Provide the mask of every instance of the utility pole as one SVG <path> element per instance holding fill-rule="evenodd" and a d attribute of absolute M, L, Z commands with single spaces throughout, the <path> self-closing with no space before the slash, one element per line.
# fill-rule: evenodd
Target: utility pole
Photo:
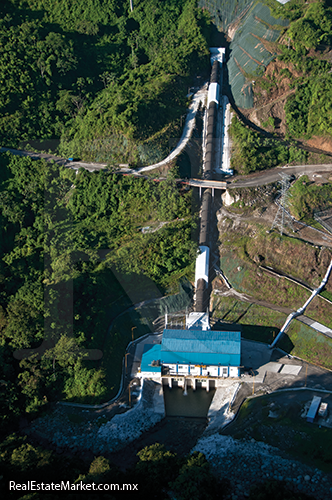
<path fill-rule="evenodd" d="M 254 395 L 254 391 L 255 379 L 255 374 L 253 370 L 251 370 L 251 371 L 253 375 L 253 384 L 252 391 L 252 395 Z"/>

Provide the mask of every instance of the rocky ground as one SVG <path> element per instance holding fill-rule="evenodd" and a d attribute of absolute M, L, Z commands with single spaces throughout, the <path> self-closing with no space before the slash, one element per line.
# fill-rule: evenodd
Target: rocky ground
<path fill-rule="evenodd" d="M 243 500 L 249 496 L 250 487 L 257 482 L 272 479 L 286 482 L 288 488 L 303 492 L 313 496 L 317 500 L 326 500 L 332 497 L 332 479 L 331 474 L 327 474 L 296 461 L 283 458 L 279 450 L 266 444 L 253 440 L 235 440 L 231 437 L 216 434 L 206 437 L 201 437 L 194 449 L 203 452 L 213 466 L 214 472 L 221 478 L 227 478 L 231 484 L 232 492 L 230 496 L 231 500 Z"/>
<path fill-rule="evenodd" d="M 110 453 L 125 446 L 127 442 L 133 441 L 148 429 L 164 418 L 164 411 L 163 396 L 159 392 L 159 387 L 151 381 L 146 381 L 143 388 L 141 397 L 135 407 L 122 414 L 118 414 L 110 419 L 103 415 L 93 419 L 85 419 L 83 414 L 89 410 L 82 410 L 78 413 L 69 414 L 63 411 L 62 407 L 57 407 L 52 414 L 52 418 L 48 415 L 37 419 L 24 431 L 36 440 L 46 442 L 59 453 L 74 453 L 90 452 L 97 454 Z"/>
<path fill-rule="evenodd" d="M 332 497 L 332 475 L 328 474 L 290 458 L 285 451 L 254 440 L 248 435 L 246 439 L 235 439 L 229 435 L 220 435 L 221 427 L 229 420 L 222 418 L 220 429 L 216 425 L 216 419 L 212 418 L 209 426 L 206 419 L 168 417 L 164 418 L 159 391 L 155 391 L 154 383 L 148 380 L 138 404 L 132 409 L 121 415 L 116 415 L 110 420 L 103 414 L 93 420 L 78 419 L 78 413 L 66 414 L 59 406 L 51 417 L 47 416 L 37 419 L 31 426 L 28 433 L 36 439 L 47 441 L 57 453 L 74 454 L 87 458 L 102 454 L 125 471 L 136 463 L 138 450 L 157 442 L 165 444 L 166 448 L 181 455 L 187 454 L 192 450 L 198 450 L 205 454 L 217 476 L 229 480 L 231 488 L 228 500 L 243 500 L 248 496 L 250 488 L 255 483 L 270 479 L 285 481 L 288 488 L 304 492 L 311 495 L 318 500 L 325 500 Z M 224 405 L 225 401 L 221 397 L 220 405 L 228 413 L 228 405 Z M 244 397 L 251 392 L 251 385 L 243 384 L 248 387 Z M 77 421 L 73 422 L 72 414 L 76 416 Z M 234 397 L 230 390 L 229 399 Z M 86 409 L 81 414 L 86 415 Z"/>

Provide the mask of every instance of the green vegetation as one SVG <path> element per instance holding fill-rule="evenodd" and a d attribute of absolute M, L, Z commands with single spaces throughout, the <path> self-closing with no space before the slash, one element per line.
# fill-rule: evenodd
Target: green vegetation
<path fill-rule="evenodd" d="M 284 279 L 273 276 L 258 268 L 259 265 L 268 266 L 301 280 L 314 288 L 318 286 L 326 272 L 331 258 L 331 251 L 326 248 L 317 248 L 298 239 L 286 235 L 280 236 L 276 231 L 265 233 L 271 228 L 265 224 L 256 222 L 255 220 L 245 221 L 241 224 L 234 223 L 231 219 L 225 219 L 223 225 L 218 227 L 220 234 L 219 239 L 222 244 L 220 248 L 226 275 L 236 287 L 240 284 L 246 271 L 250 266 L 256 275 L 256 280 L 262 279 L 266 276 L 280 283 L 282 287 L 287 283 Z M 257 205 L 260 206 L 259 194 L 258 189 L 248 194 L 238 188 L 237 193 L 243 192 L 241 195 L 248 205 L 250 196 L 256 198 Z M 326 286 L 327 291 L 332 291 L 330 279 Z M 242 213 L 244 209 L 233 209 L 236 214 Z M 234 261 L 230 258 L 233 252 Z M 312 266 L 307 266 L 309 261 Z M 250 210 L 246 206 L 244 210 Z M 238 271 L 238 267 L 243 268 Z"/>
<path fill-rule="evenodd" d="M 309 298 L 310 294 L 308 291 L 293 283 L 272 276 L 257 269 L 257 264 L 250 262 L 248 257 L 244 260 L 233 252 L 228 253 L 224 252 L 220 260 L 220 266 L 230 282 L 237 290 L 242 292 L 247 293 L 256 299 L 283 307 L 288 307 L 292 309 L 297 309 Z M 239 251 L 245 251 L 245 245 L 239 240 Z"/>
<path fill-rule="evenodd" d="M 240 224 L 230 219 L 224 219 L 223 224 L 219 226 L 221 246 L 220 251 L 220 267 L 236 290 L 247 294 L 255 300 L 261 301 L 260 305 L 242 301 L 235 297 L 214 297 L 213 308 L 213 317 L 222 321 L 239 323 L 243 325 L 243 337 L 270 343 L 286 319 L 286 313 L 280 313 L 268 308 L 269 304 L 294 310 L 303 305 L 310 294 L 308 290 L 284 278 L 273 275 L 258 266 L 267 266 L 301 280 L 314 288 L 318 286 L 325 274 L 331 258 L 331 253 L 327 248 L 320 249 L 291 237 L 281 236 L 273 232 L 266 234 L 266 226 L 251 221 Z M 280 345 L 284 350 L 309 361 L 332 369 L 332 341 L 302 323 L 294 321 Z M 331 328 L 332 306 L 320 297 L 316 297 L 308 307 L 305 314 L 309 317 Z M 242 198 L 247 202 L 254 197 L 259 206 L 261 197 L 265 192 L 259 193 L 257 190 L 242 190 Z M 326 292 L 330 295 L 332 283 L 330 279 L 326 286 Z M 238 207 L 234 212 L 239 213 Z"/>
<path fill-rule="evenodd" d="M 296 93 L 288 98 L 285 106 L 286 118 L 289 136 L 308 139 L 314 135 L 331 136 L 332 132 L 331 112 L 332 100 L 332 78 L 330 73 L 331 65 L 328 53 L 332 42 L 331 32 L 332 22 L 332 9 L 328 1 L 320 1 L 306 2 L 302 0 L 292 0 L 284 6 L 280 6 L 273 10 L 275 14 L 291 21 L 289 28 L 283 38 L 283 43 L 280 47 L 281 53 L 277 58 L 282 61 L 291 64 L 301 76 L 291 78 L 291 83 L 296 89 Z M 287 45 L 289 40 L 291 46 Z"/>
<path fill-rule="evenodd" d="M 247 332 L 251 339 L 264 342 L 270 342 L 281 327 L 288 315 L 253 303 L 242 301 L 234 297 L 220 297 L 216 294 L 213 298 L 213 318 L 223 321 L 245 325 L 248 327 L 243 329 L 243 336 L 247 339 Z M 253 325 L 259 325 L 257 328 Z"/>
<path fill-rule="evenodd" d="M 180 500 L 196 498 L 204 500 L 220 500 L 225 497 L 227 489 L 227 481 L 222 481 L 216 478 L 212 473 L 210 465 L 202 453 L 196 452 L 182 457 L 166 449 L 163 445 L 156 443 L 139 451 L 137 455 L 138 461 L 125 472 L 121 471 L 105 457 L 99 456 L 88 462 L 77 458 L 59 457 L 54 453 L 32 445 L 24 438 L 11 434 L 0 446 L 0 461 L 3 478 L 0 491 L 4 498 L 27 498 L 24 491 L 19 494 L 8 491 L 9 480 L 23 483 L 34 480 L 38 483 L 60 483 L 69 480 L 72 484 L 78 482 L 104 484 L 138 484 L 138 495 L 131 491 L 132 498 L 142 498 L 147 497 L 153 499 L 161 498 L 165 499 L 172 498 L 175 493 Z M 109 495 L 105 490 L 103 497 L 107 499 L 114 499 L 123 498 L 123 492 L 112 491 Z M 45 498 L 45 491 L 32 493 L 29 498 L 37 500 Z M 66 491 L 66 497 L 70 499 L 82 498 L 79 492 Z M 63 496 L 52 491 L 52 499 L 56 500 Z M 95 497 L 91 491 L 88 497 L 93 499 L 100 497 L 100 492 Z"/>
<path fill-rule="evenodd" d="M 306 163 L 308 153 L 294 146 L 285 146 L 279 140 L 265 136 L 247 127 L 241 122 L 237 116 L 234 116 L 229 130 L 233 143 L 233 149 L 231 161 L 232 168 L 238 173 L 245 174 L 290 163 Z M 269 126 L 273 123 L 269 122 Z"/>
<path fill-rule="evenodd" d="M 229 496 L 232 486 L 226 478 L 215 477 L 210 464 L 202 453 L 195 452 L 182 456 L 166 449 L 164 445 L 156 443 L 141 449 L 137 454 L 137 463 L 129 468 L 124 472 L 104 456 L 98 456 L 91 460 L 84 461 L 79 458 L 58 457 L 54 452 L 44 450 L 31 444 L 25 439 L 12 433 L 0 446 L 0 462 L 3 478 L 0 487 L 0 492 L 3 498 L 43 500 L 47 495 L 56 500 L 64 497 L 59 493 L 55 492 L 36 491 L 26 496 L 26 491 L 16 492 L 8 491 L 9 480 L 22 483 L 33 480 L 38 484 L 59 484 L 63 481 L 68 481 L 72 484 L 81 482 L 85 484 L 116 484 L 137 485 L 137 493 L 131 490 L 130 495 L 134 498 L 168 499 L 176 497 L 180 500 L 200 499 L 205 500 L 221 500 Z M 256 483 L 250 491 L 249 500 L 259 499 L 264 500 L 309 500 L 310 497 L 290 492 L 282 482 L 274 481 L 269 497 L 265 496 L 267 484 L 263 483 Z M 123 499 L 123 492 L 114 490 L 109 495 L 106 490 L 101 497 L 108 500 Z M 82 495 L 79 491 L 66 491 L 65 497 L 70 500 L 86 497 L 85 491 Z M 90 492 L 87 497 L 92 500 L 100 498 L 100 492 L 96 493 Z"/>
<path fill-rule="evenodd" d="M 313 398 L 310 391 L 289 392 L 285 392 L 281 395 L 275 395 L 263 396 L 246 401 L 242 406 L 237 419 L 224 430 L 223 434 L 229 434 L 238 439 L 248 439 L 253 438 L 258 441 L 265 442 L 280 449 L 293 457 L 325 471 L 329 472 L 332 458 L 330 445 L 331 441 L 331 434 L 330 429 L 306 422 L 305 418 L 301 418 L 301 413 L 305 404 Z M 269 417 L 270 406 L 274 402 L 273 410 L 278 416 L 273 419 Z"/>
<path fill-rule="evenodd" d="M 161 3 L 154 0 L 137 0 L 132 13 L 129 8 L 129 1 L 77 0 L 73 2 L 61 0 L 55 4 L 49 0 L 5 0 L 0 5 L 0 77 L 1 89 L 0 112 L 0 139 L 5 146 L 18 146 L 21 141 L 30 142 L 36 140 L 61 139 L 59 152 L 64 155 L 111 163 L 128 162 L 134 164 L 154 161 L 164 154 L 170 137 L 180 136 L 179 121 L 186 109 L 186 93 L 192 77 L 209 67 L 207 38 L 209 22 L 208 16 L 196 6 L 195 0 L 168 0 Z"/>
<path fill-rule="evenodd" d="M 332 339 L 323 335 L 309 327 L 296 321 L 291 324 L 287 332 L 287 336 L 294 346 L 292 351 L 292 355 L 297 356 L 311 363 L 330 369 L 332 369 Z M 280 347 L 284 348 L 281 343 Z"/>
<path fill-rule="evenodd" d="M 276 336 L 286 319 L 287 315 L 253 303 L 240 301 L 239 299 L 231 297 L 221 297 L 215 296 L 213 302 L 213 318 L 218 320 L 233 323 L 241 324 L 243 338 L 253 340 L 270 344 Z M 328 338 L 306 325 L 296 320 L 294 320 L 286 334 L 279 341 L 278 346 L 285 351 L 301 358 L 307 361 L 332 370 L 332 339 Z M 317 320 L 323 321 L 325 325 L 331 327 L 330 315 L 325 314 L 322 319 L 322 315 L 314 314 L 312 307 L 304 313 L 310 317 Z"/>
<path fill-rule="evenodd" d="M 1 240 L 0 276 L 2 287 L 0 298 L 1 360 L 1 378 L 3 382 L 1 419 L 3 424 L 11 425 L 13 417 L 25 413 L 33 415 L 50 401 L 61 398 L 95 402 L 116 394 L 118 387 L 120 366 L 126 346 L 131 339 L 131 327 L 136 326 L 135 336 L 145 334 L 160 310 L 142 311 L 143 317 L 135 310 L 107 333 L 111 321 L 134 303 L 146 299 L 157 298 L 171 290 L 178 290 L 178 280 L 192 277 L 197 246 L 190 237 L 196 225 L 192 216 L 191 193 L 181 194 L 171 177 L 161 183 L 130 177 L 117 176 L 108 171 L 90 173 L 82 169 L 79 173 L 25 157 L 20 158 L 7 153 L 0 155 L 1 169 L 0 202 L 2 215 L 0 220 Z M 141 228 L 148 223 L 165 220 L 170 223 L 152 234 L 142 234 Z M 104 356 L 108 363 L 98 361 L 98 350 L 107 349 Z M 111 371 L 112 385 L 106 385 L 105 378 Z"/>
<path fill-rule="evenodd" d="M 297 180 L 292 186 L 290 190 L 291 200 L 291 213 L 299 220 L 311 218 L 313 217 L 314 211 L 319 211 L 332 207 L 332 183 L 330 183 L 319 186 L 314 183 L 310 182 L 308 176 L 304 175 Z"/>
<path fill-rule="evenodd" d="M 136 308 L 132 307 L 117 317 L 112 324 L 103 346 L 103 357 L 101 363 L 105 373 L 105 381 L 108 391 L 105 399 L 110 399 L 114 394 L 120 383 L 123 357 L 126 347 L 133 337 L 137 338 L 154 330 L 153 320 L 166 313 L 166 307 L 169 312 L 184 310 L 192 304 L 191 298 L 192 296 L 190 282 L 180 283 L 180 293 L 160 299 L 156 299 L 150 303 Z M 183 274 L 185 270 L 181 269 L 179 274 Z M 148 283 L 150 289 L 152 283 Z M 140 282 L 142 286 L 142 276 Z M 133 325 L 135 327 L 132 331 Z"/>

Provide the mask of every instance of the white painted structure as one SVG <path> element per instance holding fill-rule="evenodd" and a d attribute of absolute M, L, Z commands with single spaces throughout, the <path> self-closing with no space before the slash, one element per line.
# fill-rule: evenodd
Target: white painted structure
<path fill-rule="evenodd" d="M 196 259 L 195 276 L 195 288 L 197 288 L 197 284 L 199 279 L 203 279 L 206 283 L 206 286 L 208 286 L 209 276 L 209 247 L 205 246 L 200 246 L 199 248 L 200 252 Z"/>
<path fill-rule="evenodd" d="M 231 124 L 232 117 L 231 106 L 227 97 L 228 96 L 222 96 L 222 112 L 223 116 L 222 133 L 222 172 L 233 174 L 233 169 L 232 171 L 230 163 L 231 153 L 231 141 L 229 135 L 229 128 Z"/>
<path fill-rule="evenodd" d="M 213 65 L 213 63 L 216 59 L 217 60 L 222 64 L 224 62 L 225 58 L 226 49 L 223 47 L 210 47 L 209 52 L 210 50 L 211 55 L 210 57 L 211 65 Z"/>
<path fill-rule="evenodd" d="M 209 85 L 208 96 L 208 103 L 207 108 L 209 109 L 211 102 L 215 102 L 217 105 L 218 107 L 219 103 L 219 84 L 217 83 L 212 83 Z"/>
<path fill-rule="evenodd" d="M 204 331 L 209 330 L 210 330 L 209 317 L 207 313 L 201 312 L 191 312 L 186 317 L 186 328 L 189 329 L 199 329 Z"/>
<path fill-rule="evenodd" d="M 232 366 L 208 365 L 175 364 L 166 363 L 162 366 L 167 369 L 170 376 L 179 376 L 208 377 L 239 378 L 239 368 Z"/>

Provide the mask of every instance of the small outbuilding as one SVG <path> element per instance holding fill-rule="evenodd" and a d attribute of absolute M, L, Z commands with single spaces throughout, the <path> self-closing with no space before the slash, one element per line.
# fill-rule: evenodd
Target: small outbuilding
<path fill-rule="evenodd" d="M 311 403 L 310 407 L 307 414 L 307 422 L 311 422 L 310 423 L 314 422 L 314 420 L 318 411 L 321 401 L 322 398 L 317 396 L 314 396 Z"/>

